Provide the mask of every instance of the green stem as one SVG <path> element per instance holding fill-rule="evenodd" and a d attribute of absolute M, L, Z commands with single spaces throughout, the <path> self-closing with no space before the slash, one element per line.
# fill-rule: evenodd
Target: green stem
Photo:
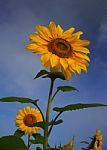
<path fill-rule="evenodd" d="M 43 122 L 45 122 L 45 119 L 41 109 L 37 104 L 38 103 L 33 102 L 33 104 L 37 107 L 41 114 L 43 119 Z"/>
<path fill-rule="evenodd" d="M 60 90 L 56 90 L 56 91 L 53 96 L 52 98 L 52 102 L 54 98 L 59 91 Z"/>
<path fill-rule="evenodd" d="M 28 150 L 30 147 L 30 134 L 28 134 Z"/>
<path fill-rule="evenodd" d="M 58 113 L 54 119 L 52 124 L 49 130 L 48 136 L 49 136 L 51 132 L 55 122 L 57 119 L 62 113 L 61 111 L 60 113 Z"/>
<path fill-rule="evenodd" d="M 43 150 L 46 150 L 48 147 L 48 126 L 49 122 L 50 112 L 52 100 L 52 94 L 54 82 L 54 79 L 51 79 L 50 91 L 49 92 L 48 101 L 46 113 L 46 125 L 44 131 L 44 141 Z"/>

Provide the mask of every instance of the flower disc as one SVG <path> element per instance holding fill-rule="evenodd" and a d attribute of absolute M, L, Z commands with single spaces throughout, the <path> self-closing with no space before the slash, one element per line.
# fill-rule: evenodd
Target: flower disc
<path fill-rule="evenodd" d="M 24 108 L 20 110 L 19 110 L 16 116 L 16 125 L 20 130 L 25 132 L 26 133 L 30 134 L 30 135 L 34 133 L 39 132 L 37 131 L 41 128 L 37 127 L 34 127 L 32 126 L 34 123 L 43 121 L 41 113 L 39 112 L 40 111 L 34 108 L 31 108 L 28 106 Z"/>

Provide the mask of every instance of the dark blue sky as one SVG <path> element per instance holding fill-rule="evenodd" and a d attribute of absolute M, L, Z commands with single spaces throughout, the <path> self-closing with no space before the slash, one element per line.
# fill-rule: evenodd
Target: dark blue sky
<path fill-rule="evenodd" d="M 79 90 L 79 92 L 70 93 L 62 94 L 64 93 L 59 93 L 54 102 L 53 106 L 62 106 L 67 104 L 80 102 L 89 103 L 95 102 L 102 103 L 107 103 L 107 36 L 107 0 L 45 0 L 47 1 L 42 0 L 0 0 L 0 97 L 11 96 L 21 96 L 35 98 L 39 98 L 41 107 L 45 112 L 45 108 L 47 99 L 49 84 L 49 80 L 39 79 L 34 82 L 33 78 L 40 69 L 42 69 L 42 66 L 39 60 L 39 56 L 34 55 L 30 52 L 24 50 L 25 45 L 28 43 L 28 35 L 35 31 L 35 25 L 39 24 L 48 26 L 49 22 L 53 20 L 58 24 L 60 24 L 65 30 L 73 25 L 77 30 L 81 30 L 85 33 L 82 37 L 91 41 L 89 48 L 91 53 L 90 54 L 91 61 L 88 70 L 88 74 L 82 73 L 80 76 L 72 77 L 70 81 L 66 81 L 62 82 L 59 80 L 56 82 L 55 87 L 61 85 L 71 85 L 77 87 Z M 79 142 L 85 139 L 88 140 L 95 132 L 96 128 L 100 128 L 104 136 L 104 140 L 103 149 L 106 150 L 107 146 L 107 118 L 106 116 L 107 112 L 107 108 L 97 108 L 93 109 L 87 109 L 79 111 L 66 113 L 62 116 L 64 123 L 58 127 L 54 128 L 50 141 L 52 145 L 68 143 L 69 139 L 73 136 L 75 136 L 76 143 L 75 146 L 76 150 L 80 150 L 80 146 Z M 0 103 L 0 116 L 1 120 L 0 129 L 0 135 L 12 134 L 16 128 L 14 124 L 15 116 L 19 108 L 26 106 L 17 103 L 13 104 L 13 103 L 10 104 Z"/>

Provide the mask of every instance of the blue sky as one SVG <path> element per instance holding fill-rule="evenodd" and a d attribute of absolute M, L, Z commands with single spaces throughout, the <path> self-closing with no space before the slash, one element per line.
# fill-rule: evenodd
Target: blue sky
<path fill-rule="evenodd" d="M 61 25 L 65 30 L 73 25 L 77 30 L 81 30 L 85 33 L 82 37 L 91 41 L 89 48 L 91 53 L 90 54 L 91 61 L 88 70 L 88 74 L 82 73 L 81 75 L 73 76 L 70 81 L 64 81 L 56 80 L 55 87 L 62 85 L 69 85 L 77 87 L 79 90 L 79 92 L 69 93 L 64 94 L 60 92 L 56 97 L 53 106 L 61 106 L 66 105 L 72 103 L 95 103 L 93 102 L 102 103 L 107 103 L 107 41 L 107 14 L 106 16 L 107 8 L 107 1 L 105 0 L 62 0 L 38 0 L 0 0 L 0 97 L 13 96 L 20 96 L 32 98 L 38 98 L 40 99 L 39 103 L 44 112 L 47 100 L 49 85 L 49 80 L 39 79 L 34 81 L 33 78 L 42 67 L 39 59 L 40 57 L 35 55 L 28 51 L 24 50 L 25 45 L 29 42 L 28 35 L 35 31 L 35 25 L 39 24 L 48 26 L 49 22 L 52 20 Z M 52 135 L 49 142 L 53 145 L 62 143 L 63 144 L 68 143 L 70 138 L 74 135 L 76 141 L 75 145 L 75 149 L 79 150 L 82 145 L 80 147 L 80 142 L 85 139 L 88 140 L 95 132 L 96 128 L 101 128 L 104 138 L 103 150 L 106 150 L 107 146 L 107 118 L 106 116 L 107 112 L 107 108 L 96 108 L 94 109 L 87 109 L 79 111 L 65 113 L 65 114 L 60 117 L 64 119 L 64 123 L 53 129 Z M 11 134 L 16 130 L 15 123 L 15 116 L 19 108 L 23 108 L 25 106 L 17 103 L 0 103 L 0 116 L 1 120 L 0 127 L 0 136 Z"/>

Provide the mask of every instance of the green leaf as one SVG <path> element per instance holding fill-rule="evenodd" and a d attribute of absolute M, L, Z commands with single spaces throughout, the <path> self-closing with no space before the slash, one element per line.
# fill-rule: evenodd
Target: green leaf
<path fill-rule="evenodd" d="M 36 150 L 43 150 L 39 147 L 37 147 Z"/>
<path fill-rule="evenodd" d="M 58 108 L 60 107 L 56 107 L 52 109 L 55 111 L 60 112 L 71 111 L 85 108 L 99 107 L 102 107 L 107 106 L 106 104 L 92 103 L 94 104 L 88 104 L 76 103 L 78 104 L 73 104 L 62 107 Z"/>
<path fill-rule="evenodd" d="M 37 122 L 32 125 L 33 126 L 40 127 L 44 129 L 45 127 L 45 122 L 41 121 L 42 122 Z"/>
<path fill-rule="evenodd" d="M 20 138 L 16 136 L 12 135 L 8 136 L 5 136 L 0 138 L 0 149 L 3 150 L 28 150 L 27 146 L 25 145 L 23 140 Z"/>
<path fill-rule="evenodd" d="M 49 73 L 48 71 L 44 70 L 40 70 L 40 72 L 38 72 L 38 73 L 34 79 L 36 79 L 40 77 Z"/>
<path fill-rule="evenodd" d="M 74 91 L 78 91 L 75 87 L 69 86 L 60 86 L 56 88 L 58 89 L 56 90 L 60 90 L 64 92 Z"/>
<path fill-rule="evenodd" d="M 35 101 L 33 100 L 28 98 L 20 97 L 7 97 L 3 98 L 0 98 L 0 102 L 14 102 L 27 103 L 33 103 Z"/>
<path fill-rule="evenodd" d="M 58 124 L 61 124 L 63 121 L 62 119 L 60 119 L 54 122 L 53 122 L 53 120 L 51 122 L 49 122 L 49 126 L 53 124 L 53 125 L 58 125 Z M 53 124 L 54 123 L 54 124 Z"/>
<path fill-rule="evenodd" d="M 44 144 L 44 138 L 41 134 L 37 133 L 36 133 L 32 135 L 35 139 L 36 140 L 31 140 L 29 141 L 33 144 Z"/>
<path fill-rule="evenodd" d="M 80 149 L 84 150 L 88 150 L 90 149 L 82 148 Z"/>
<path fill-rule="evenodd" d="M 49 72 L 48 75 L 42 77 L 45 78 L 50 78 L 56 80 L 54 79 L 59 78 L 63 80 L 66 80 L 64 74 L 61 72 Z"/>
<path fill-rule="evenodd" d="M 88 144 L 90 143 L 86 141 L 82 141 L 79 143 Z"/>
<path fill-rule="evenodd" d="M 88 147 L 90 149 L 92 149 L 94 146 L 96 139 L 95 135 L 92 139 L 91 137 L 92 140 Z"/>
<path fill-rule="evenodd" d="M 60 150 L 56 148 L 47 148 L 49 149 L 45 149 L 48 150 Z"/>
<path fill-rule="evenodd" d="M 16 136 L 20 138 L 24 135 L 25 135 L 25 132 L 21 131 L 22 130 L 17 129 L 14 134 L 14 136 Z"/>

